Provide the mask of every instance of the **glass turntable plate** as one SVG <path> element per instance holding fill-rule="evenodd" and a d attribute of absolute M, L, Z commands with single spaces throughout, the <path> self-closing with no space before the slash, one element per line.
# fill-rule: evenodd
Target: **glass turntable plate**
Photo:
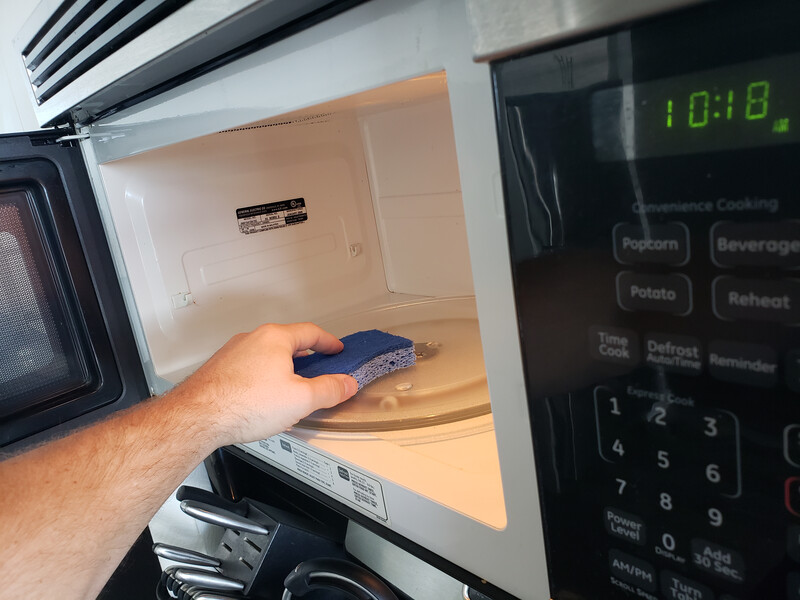
<path fill-rule="evenodd" d="M 384 431 L 415 428 L 448 423 L 490 413 L 489 397 L 474 301 L 469 297 L 416 302 L 368 311 L 320 324 L 326 329 L 340 337 L 360 330 L 377 329 L 408 338 L 415 342 L 416 365 L 383 376 L 364 387 L 354 397 L 337 407 L 316 411 L 298 423 L 298 427 L 342 431 Z"/>

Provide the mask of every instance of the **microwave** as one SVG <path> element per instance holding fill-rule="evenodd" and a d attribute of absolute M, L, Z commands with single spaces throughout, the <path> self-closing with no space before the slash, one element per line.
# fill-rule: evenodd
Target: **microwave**
<path fill-rule="evenodd" d="M 77 225 L 77 248 L 101 247 L 108 271 L 82 286 L 58 274 L 59 286 L 90 297 L 118 285 L 114 309 L 101 303 L 96 320 L 62 300 L 79 322 L 124 327 L 103 337 L 136 350 L 140 359 L 111 361 L 132 381 L 124 402 L 106 401 L 106 411 L 172 388 L 234 334 L 266 322 L 314 321 L 339 336 L 373 327 L 414 339 L 418 365 L 373 382 L 341 407 L 317 412 L 275 438 L 223 449 L 208 466 L 219 487 L 284 486 L 345 517 L 351 540 L 363 529 L 390 549 L 399 548 L 476 591 L 497 599 L 800 598 L 800 408 L 798 175 L 796 170 L 799 43 L 793 31 L 800 14 L 794 2 L 771 2 L 754 14 L 746 3 L 651 2 L 646 6 L 436 0 L 371 2 L 313 6 L 273 26 L 251 27 L 250 37 L 221 60 L 200 57 L 181 74 L 161 74 L 146 61 L 109 81 L 108 56 L 68 83 L 37 83 L 36 35 L 19 41 L 42 126 L 66 119 L 69 129 L 13 139 L 1 158 L 10 166 L 44 160 L 42 151 L 64 150 L 85 167 L 82 192 L 67 191 L 66 213 L 88 204 L 92 225 Z M 31 179 L 21 193 L 47 233 L 51 193 Z M 234 17 L 224 17 L 229 25 L 207 28 L 233 45 Z M 201 3 L 189 2 L 162 17 L 178 21 Z M 97 416 L 91 407 L 61 421 L 68 426 Z M 11 415 L 18 423 L 39 423 L 35 408 Z M 71 406 L 72 396 L 50 396 L 46 407 Z M 358 557 L 381 574 L 385 566 L 367 552 Z M 437 594 L 419 585 L 409 597 L 432 598 Z M 280 3 L 247 3 L 237 14 Z M 79 84 L 107 77 L 94 93 Z M 190 37 L 169 48 L 192 47 Z"/>

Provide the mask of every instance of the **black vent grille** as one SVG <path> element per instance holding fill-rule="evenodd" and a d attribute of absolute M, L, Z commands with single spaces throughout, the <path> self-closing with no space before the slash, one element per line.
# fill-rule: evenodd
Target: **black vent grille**
<path fill-rule="evenodd" d="M 142 33 L 152 27 L 190 1 L 188 0 L 65 0 L 26 46 L 22 54 L 34 91 L 37 102 L 41 104 Z"/>

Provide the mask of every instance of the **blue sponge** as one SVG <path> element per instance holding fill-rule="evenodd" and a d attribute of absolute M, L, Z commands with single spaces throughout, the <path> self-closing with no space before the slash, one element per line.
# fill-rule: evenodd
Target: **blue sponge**
<path fill-rule="evenodd" d="M 342 373 L 351 375 L 357 380 L 360 389 L 375 379 L 396 370 L 414 365 L 416 360 L 413 342 L 406 338 L 390 334 L 377 330 L 368 330 L 355 333 L 341 338 L 345 348 L 339 353 L 332 355 L 316 353 L 294 359 L 295 373 L 308 378 L 325 374 Z"/>

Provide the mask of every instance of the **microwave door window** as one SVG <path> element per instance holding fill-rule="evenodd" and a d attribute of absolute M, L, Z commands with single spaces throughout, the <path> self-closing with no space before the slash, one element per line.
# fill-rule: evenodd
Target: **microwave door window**
<path fill-rule="evenodd" d="M 0 197 L 0 324 L 0 416 L 5 417 L 47 402 L 49 398 L 86 386 L 90 378 L 84 358 L 77 349 L 73 323 L 60 299 L 57 273 L 52 258 L 47 254 L 37 222 L 26 193 L 22 190 L 5 192 Z"/>

